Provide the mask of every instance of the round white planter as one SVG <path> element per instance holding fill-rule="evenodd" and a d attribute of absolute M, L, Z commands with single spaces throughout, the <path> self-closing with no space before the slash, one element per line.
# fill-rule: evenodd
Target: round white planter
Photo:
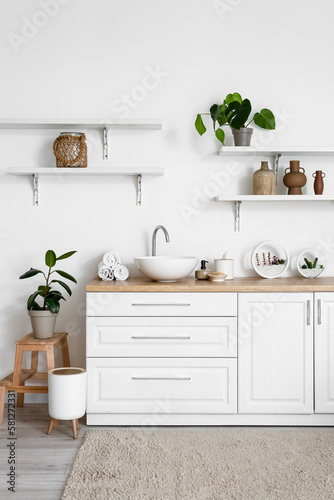
<path fill-rule="evenodd" d="M 66 420 L 73 420 L 82 417 L 86 411 L 86 370 L 81 368 L 74 367 L 56 368 L 48 371 L 48 386 L 49 414 L 53 419 Z"/>
<path fill-rule="evenodd" d="M 34 337 L 42 339 L 45 338 L 51 338 L 54 332 L 56 319 L 58 314 L 55 314 L 48 310 L 29 310 L 28 313 L 30 317 L 33 333 L 34 331 Z"/>

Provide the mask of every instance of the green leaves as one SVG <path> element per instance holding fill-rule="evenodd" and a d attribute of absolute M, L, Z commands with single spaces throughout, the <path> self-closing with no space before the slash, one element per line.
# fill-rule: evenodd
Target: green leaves
<path fill-rule="evenodd" d="M 67 293 L 71 296 L 72 292 L 69 286 L 61 280 L 53 280 L 50 282 L 50 277 L 53 273 L 57 273 L 64 278 L 75 283 L 77 283 L 76 279 L 65 271 L 57 270 L 52 270 L 58 260 L 63 260 L 72 256 L 76 251 L 67 252 L 57 257 L 55 252 L 52 250 L 48 250 L 45 254 L 45 263 L 48 268 L 47 274 L 40 270 L 32 268 L 21 276 L 20 279 L 24 279 L 29 278 L 41 273 L 45 279 L 45 284 L 38 286 L 38 290 L 29 296 L 27 303 L 28 310 L 43 310 L 48 309 L 54 313 L 58 313 L 60 308 L 60 300 L 65 300 L 65 299 L 59 290 L 52 290 L 51 283 L 57 283 L 65 289 Z M 43 300 L 43 306 L 40 306 L 36 300 L 40 296 Z"/>
<path fill-rule="evenodd" d="M 48 250 L 45 255 L 45 263 L 48 267 L 52 268 L 55 264 L 57 259 L 56 256 L 55 252 L 52 250 Z"/>
<path fill-rule="evenodd" d="M 33 269 L 35 268 L 29 268 L 31 269 L 19 277 L 19 279 L 24 279 L 32 277 L 40 273 L 44 274 L 43 273 L 41 270 Z"/>
<path fill-rule="evenodd" d="M 63 271 L 59 270 L 57 270 L 53 271 L 57 273 L 64 278 L 69 280 L 75 283 L 77 283 L 77 282 L 74 277 L 73 277 L 69 274 Z"/>
<path fill-rule="evenodd" d="M 57 261 L 66 259 L 73 255 L 74 254 L 78 252 L 76 251 L 71 251 L 69 252 L 68 252 L 56 258 Z"/>
<path fill-rule="evenodd" d="M 218 140 L 224 145 L 225 135 L 224 131 L 222 129 L 218 128 L 215 132 L 215 134 Z"/>
<path fill-rule="evenodd" d="M 195 123 L 195 127 L 199 134 L 202 136 L 206 131 L 207 130 L 204 124 L 202 119 L 201 114 L 198 114 Z"/>
<path fill-rule="evenodd" d="M 268 109 L 264 108 L 259 113 L 255 113 L 254 117 L 254 121 L 256 125 L 264 129 L 270 130 L 274 130 L 276 126 L 275 119 L 275 118 L 272 112 Z"/>
<path fill-rule="evenodd" d="M 242 101 L 242 98 L 240 94 L 238 93 L 234 93 L 232 94 L 228 94 L 225 99 L 224 102 L 224 103 L 228 105 L 235 101 L 240 103 L 241 105 Z"/>
<path fill-rule="evenodd" d="M 232 129 L 239 129 L 244 126 L 251 112 L 251 104 L 248 99 L 244 99 L 241 103 L 237 101 L 234 101 L 229 104 L 226 111 L 227 120 Z"/>

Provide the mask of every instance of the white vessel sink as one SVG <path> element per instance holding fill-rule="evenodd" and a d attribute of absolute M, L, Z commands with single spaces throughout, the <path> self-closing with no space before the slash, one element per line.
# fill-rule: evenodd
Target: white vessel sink
<path fill-rule="evenodd" d="M 185 256 L 148 256 L 146 257 L 142 257 L 134 258 L 134 261 L 141 273 L 145 276 L 155 281 L 172 282 L 186 277 L 194 270 L 198 262 L 198 258 Z"/>

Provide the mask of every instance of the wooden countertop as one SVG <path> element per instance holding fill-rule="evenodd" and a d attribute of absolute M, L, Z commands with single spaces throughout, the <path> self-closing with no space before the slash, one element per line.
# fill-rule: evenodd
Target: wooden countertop
<path fill-rule="evenodd" d="M 315 279 L 310 279 L 299 277 L 278 278 L 274 279 L 254 278 L 236 278 L 220 283 L 215 283 L 208 280 L 197 280 L 193 277 L 189 277 L 175 282 L 155 282 L 143 277 L 137 277 L 122 281 L 103 281 L 96 277 L 86 285 L 86 292 L 327 292 L 334 291 L 334 277 L 322 277 Z"/>

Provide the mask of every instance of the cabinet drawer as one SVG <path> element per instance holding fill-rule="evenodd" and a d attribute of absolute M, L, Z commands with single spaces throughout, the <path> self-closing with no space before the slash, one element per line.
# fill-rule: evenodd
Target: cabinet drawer
<path fill-rule="evenodd" d="M 237 293 L 144 293 L 140 292 L 136 293 L 123 292 L 119 293 L 105 292 L 87 292 L 87 316 L 237 316 Z"/>
<path fill-rule="evenodd" d="M 204 317 L 128 317 L 88 317 L 87 322 L 87 339 L 86 344 L 88 357 L 196 357 L 237 357 L 237 317 L 216 317 L 212 318 Z"/>
<path fill-rule="evenodd" d="M 144 358 L 140 359 L 130 358 L 115 359 L 97 358 L 87 358 L 87 364 L 88 386 L 87 413 L 169 413 L 173 414 L 190 413 L 208 414 L 213 413 L 237 413 L 237 359 L 200 359 Z"/>

